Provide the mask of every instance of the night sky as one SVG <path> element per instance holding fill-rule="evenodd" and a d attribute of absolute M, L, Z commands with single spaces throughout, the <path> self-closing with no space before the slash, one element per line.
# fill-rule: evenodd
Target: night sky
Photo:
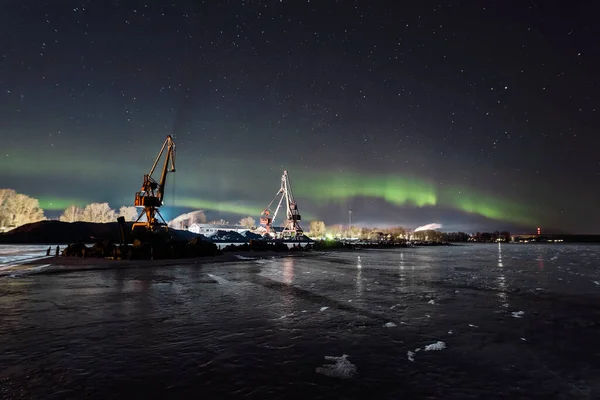
<path fill-rule="evenodd" d="M 0 19 L 0 185 L 40 199 L 47 216 L 56 217 L 71 203 L 109 202 L 114 209 L 131 203 L 167 134 L 173 134 L 177 147 L 176 174 L 169 175 L 163 212 L 167 220 L 186 210 L 204 209 L 210 219 L 224 218 L 234 222 L 248 214 L 257 218 L 279 189 L 281 173 L 287 168 L 303 220 L 318 218 L 329 224 L 347 222 L 350 207 L 356 224 L 417 226 L 439 221 L 445 230 L 496 230 L 533 232 L 538 225 L 545 231 L 598 233 L 600 218 L 599 95 L 600 47 L 599 2 L 587 1 L 464 1 L 444 2 L 410 1 L 258 1 L 77 1 L 3 0 Z"/>

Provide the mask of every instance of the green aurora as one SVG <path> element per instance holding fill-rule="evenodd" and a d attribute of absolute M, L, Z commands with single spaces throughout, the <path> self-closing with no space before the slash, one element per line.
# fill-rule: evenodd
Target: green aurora
<path fill-rule="evenodd" d="M 373 178 L 364 176 L 354 177 L 350 175 L 323 178 L 317 180 L 297 179 L 293 186 L 297 200 L 306 199 L 321 206 L 334 203 L 344 203 L 356 197 L 363 197 L 383 200 L 396 206 L 430 207 L 439 206 L 462 211 L 495 220 L 524 224 L 536 224 L 536 213 L 514 202 L 494 196 L 480 193 L 469 189 L 454 187 L 438 190 L 430 183 L 412 178 L 403 179 L 397 176 Z M 246 216 L 257 217 L 266 205 L 215 201 L 188 197 L 175 198 L 175 207 L 207 210 Z M 63 210 L 71 205 L 84 206 L 91 202 L 84 199 L 73 199 L 53 197 L 41 197 L 39 201 L 40 207 L 45 210 L 56 211 Z M 302 203 L 299 208 L 305 220 L 315 218 L 303 210 Z M 122 205 L 115 205 L 116 209 Z M 174 204 L 165 204 L 172 207 Z"/>
<path fill-rule="evenodd" d="M 437 198 L 434 186 L 424 181 L 420 181 L 416 179 L 393 176 L 387 177 L 354 175 L 339 173 L 337 174 L 326 174 L 314 179 L 300 180 L 296 184 L 292 184 L 296 193 L 302 193 L 302 197 L 307 197 L 319 203 L 339 201 L 345 201 L 354 197 L 366 197 L 382 199 L 397 206 L 412 205 L 420 207 L 437 205 Z"/>
<path fill-rule="evenodd" d="M 42 197 L 38 199 L 40 208 L 44 210 L 56 211 L 61 210 L 66 210 L 69 206 L 74 205 L 82 207 L 92 202 L 80 199 L 66 199 L 50 197 Z"/>
<path fill-rule="evenodd" d="M 432 182 L 412 177 L 402 177 L 398 175 L 384 176 L 370 176 L 346 173 L 330 174 L 308 176 L 301 176 L 293 186 L 296 193 L 302 193 L 302 197 L 310 199 L 318 204 L 337 203 L 343 203 L 355 197 L 363 197 L 380 199 L 397 206 L 430 207 L 436 206 L 458 210 L 471 214 L 479 215 L 491 219 L 521 224 L 534 224 L 539 216 L 536 212 L 507 199 L 456 186 L 437 188 Z"/>
<path fill-rule="evenodd" d="M 181 207 L 202 210 L 209 210 L 240 215 L 243 216 L 250 216 L 257 217 L 261 212 L 263 208 L 256 206 L 256 207 L 245 204 L 240 204 L 225 202 L 218 202 L 187 197 L 188 198 L 176 198 L 175 203 L 176 207 Z"/>
<path fill-rule="evenodd" d="M 542 217 L 537 210 L 519 204 L 509 199 L 450 184 L 441 187 L 428 180 L 412 176 L 399 175 L 363 174 L 352 171 L 320 171 L 297 167 L 290 169 L 290 177 L 294 193 L 300 204 L 300 210 L 305 220 L 322 217 L 308 215 L 303 200 L 321 207 L 330 204 L 343 204 L 354 198 L 361 197 L 381 200 L 398 207 L 442 207 L 501 221 L 523 224 L 533 224 Z M 170 182 L 186 192 L 187 196 L 175 198 L 175 205 L 168 200 L 165 206 L 207 210 L 246 216 L 257 217 L 271 198 L 270 194 L 264 198 L 264 204 L 260 199 L 242 203 L 213 201 L 205 194 L 199 198 L 193 197 L 193 191 L 209 192 L 212 184 L 214 188 L 216 176 L 210 177 L 214 181 L 187 176 L 182 180 L 177 178 Z M 15 171 L 19 176 L 28 177 L 44 175 L 53 176 L 67 175 L 76 170 L 75 178 L 91 179 L 117 175 L 122 167 L 111 164 L 81 163 L 76 161 L 76 166 L 48 162 L 47 155 L 41 154 L 34 163 L 24 161 L 24 155 L 17 153 L 7 157 L 0 157 L 0 166 L 7 168 L 15 162 L 21 166 Z M 42 209 L 52 211 L 61 211 L 73 204 L 83 206 L 93 201 L 107 201 L 78 198 L 63 198 L 56 196 L 41 196 L 38 201 Z M 273 195 L 277 191 L 279 184 L 277 177 L 279 173 L 274 165 L 264 164 L 259 169 L 273 171 Z M 237 186 L 232 179 L 221 179 L 221 196 L 227 196 L 228 188 Z M 240 183 L 245 191 L 251 190 L 252 185 L 245 181 Z M 207 159 L 208 164 L 223 164 L 223 160 Z M 131 204 L 110 204 L 115 208 Z M 140 177 L 144 171 L 137 166 L 134 170 L 140 170 Z M 46 168 L 40 169 L 40 165 L 46 165 Z"/>

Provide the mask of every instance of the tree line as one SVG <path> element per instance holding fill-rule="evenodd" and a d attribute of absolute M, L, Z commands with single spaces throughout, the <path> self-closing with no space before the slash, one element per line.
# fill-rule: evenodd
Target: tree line
<path fill-rule="evenodd" d="M 12 189 L 0 189 L 0 231 L 15 228 L 30 223 L 46 220 L 44 210 L 40 207 L 38 199 L 19 193 Z M 139 215 L 139 211 L 133 206 L 123 206 L 117 211 L 113 210 L 108 203 L 92 203 L 82 207 L 76 205 L 72 205 L 65 209 L 59 218 L 60 221 L 67 222 L 78 222 L 76 221 L 103 223 L 116 221 L 117 217 L 122 216 L 128 221 L 135 221 Z"/>
<path fill-rule="evenodd" d="M 0 231 L 47 219 L 39 204 L 38 200 L 10 189 L 0 189 Z M 307 235 L 313 238 L 351 238 L 363 240 L 403 240 L 407 238 L 409 230 L 401 226 L 384 228 L 335 225 L 326 226 L 324 222 L 316 220 L 310 222 Z M 114 222 L 119 217 L 124 217 L 126 221 L 134 221 L 138 218 L 140 211 L 135 206 L 121 206 L 118 211 L 111 208 L 108 203 L 92 203 L 85 206 L 69 205 L 60 216 L 59 220 L 65 222 L 86 222 L 101 223 Z M 472 236 L 462 232 L 449 233 L 430 230 L 409 233 L 413 240 L 444 241 L 467 241 L 494 242 L 498 240 L 510 241 L 510 232 L 478 233 Z M 251 229 L 256 228 L 256 220 L 249 216 L 238 221 L 238 225 Z M 207 223 L 205 213 L 201 212 L 195 215 L 193 223 Z M 220 225 L 229 225 L 228 221 L 220 219 L 208 223 Z"/>
<path fill-rule="evenodd" d="M 365 227 L 337 225 L 326 226 L 323 221 L 311 221 L 309 224 L 309 231 L 305 234 L 312 238 L 347 238 L 363 240 L 375 240 L 396 241 L 407 240 L 410 235 L 411 240 L 442 242 L 465 242 L 469 241 L 494 242 L 498 240 L 507 241 L 511 241 L 511 235 L 508 231 L 488 233 L 478 233 L 472 236 L 464 232 L 442 232 L 435 230 L 426 230 L 413 232 L 401 226 L 384 228 L 372 227 Z"/>
<path fill-rule="evenodd" d="M 60 221 L 65 222 L 89 222 L 100 223 L 115 222 L 118 217 L 124 217 L 126 221 L 133 221 L 137 220 L 139 213 L 138 209 L 133 206 L 123 206 L 117 211 L 113 210 L 108 203 L 91 203 L 84 207 L 80 207 L 76 205 L 71 205 L 63 212 L 59 218 Z"/>
<path fill-rule="evenodd" d="M 40 207 L 37 199 L 28 196 L 17 192 L 11 189 L 0 189 L 0 228 L 9 229 L 13 227 L 17 227 L 28 223 L 40 221 L 46 219 L 44 212 Z"/>

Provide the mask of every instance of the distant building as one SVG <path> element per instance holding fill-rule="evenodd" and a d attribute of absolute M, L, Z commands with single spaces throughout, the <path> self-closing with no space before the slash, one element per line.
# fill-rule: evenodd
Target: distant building
<path fill-rule="evenodd" d="M 201 234 L 207 236 L 218 231 L 230 231 L 240 233 L 250 230 L 247 227 L 239 225 L 229 225 L 211 224 L 193 223 L 188 227 L 188 231 L 198 234 Z"/>

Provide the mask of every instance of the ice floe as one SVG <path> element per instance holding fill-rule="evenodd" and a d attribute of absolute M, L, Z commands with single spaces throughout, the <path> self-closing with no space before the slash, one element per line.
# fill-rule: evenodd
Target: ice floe
<path fill-rule="evenodd" d="M 330 307 L 325 306 L 323 307 L 321 307 L 320 310 L 322 312 L 328 309 Z"/>
<path fill-rule="evenodd" d="M 522 311 L 519 311 L 515 312 L 511 312 L 512 317 L 517 318 L 522 318 L 524 314 L 524 312 Z"/>
<path fill-rule="evenodd" d="M 438 341 L 438 342 L 425 346 L 424 351 L 440 351 L 446 348 L 446 346 L 445 342 L 441 341 Z"/>
<path fill-rule="evenodd" d="M 317 367 L 316 370 L 317 373 L 322 374 L 326 376 L 344 379 L 350 378 L 357 373 L 357 369 L 355 365 L 348 361 L 348 355 L 344 354 L 340 357 L 330 356 L 325 356 L 325 359 L 329 361 L 335 361 L 335 364 L 326 364 L 321 367 Z"/>
<path fill-rule="evenodd" d="M 414 362 L 414 357 L 416 353 L 411 351 L 408 351 L 407 354 L 408 360 Z"/>
<path fill-rule="evenodd" d="M 396 327 L 397 325 L 395 323 L 391 322 L 388 322 L 384 324 L 384 327 L 390 328 L 392 327 Z"/>
<path fill-rule="evenodd" d="M 434 300 L 433 299 L 429 301 L 428 304 L 434 305 L 435 304 L 436 304 Z"/>

